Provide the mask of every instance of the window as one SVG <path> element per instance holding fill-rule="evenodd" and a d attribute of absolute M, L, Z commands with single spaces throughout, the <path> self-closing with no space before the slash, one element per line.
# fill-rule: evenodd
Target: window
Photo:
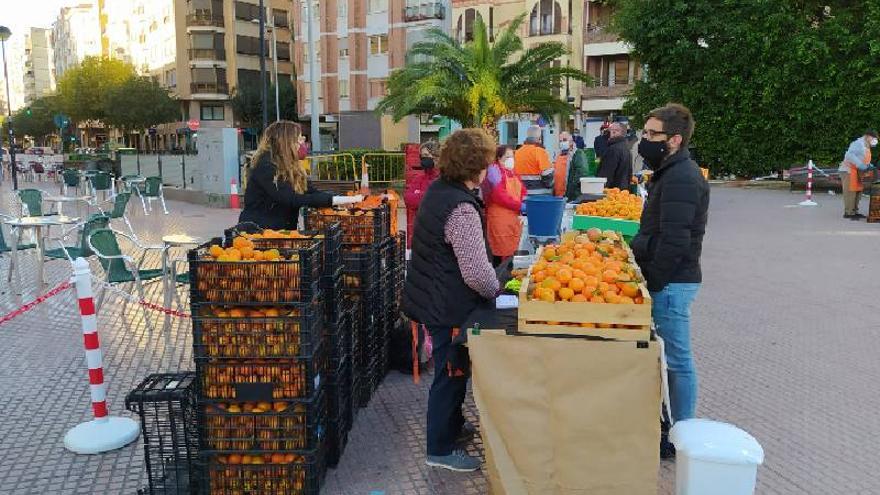
<path fill-rule="evenodd" d="M 350 98 L 349 87 L 349 80 L 340 79 L 338 82 L 338 86 L 339 98 Z"/>
<path fill-rule="evenodd" d="M 278 42 L 276 46 L 278 51 L 277 56 L 278 60 L 289 61 L 290 59 L 290 44 L 286 42 Z"/>
<path fill-rule="evenodd" d="M 213 49 L 214 45 L 214 37 L 213 33 L 193 33 L 191 36 L 192 48 L 198 50 L 208 50 Z"/>
<path fill-rule="evenodd" d="M 383 79 L 375 79 L 369 81 L 370 93 L 370 98 L 374 98 L 381 97 L 385 96 L 387 92 L 387 80 Z"/>
<path fill-rule="evenodd" d="M 457 25 L 458 41 L 461 42 L 468 42 L 473 41 L 474 24 L 477 17 L 479 15 L 475 9 L 468 9 L 459 17 Z"/>
<path fill-rule="evenodd" d="M 349 56 L 349 41 L 348 37 L 338 38 L 339 57 L 344 58 Z"/>
<path fill-rule="evenodd" d="M 339 18 L 346 18 L 348 17 L 348 13 L 347 2 L 345 1 L 338 1 L 337 4 L 338 8 L 338 12 L 337 13 Z"/>
<path fill-rule="evenodd" d="M 378 35 L 370 36 L 369 40 L 370 48 L 370 54 L 373 55 L 384 54 L 388 52 L 388 38 L 387 34 Z"/>
<path fill-rule="evenodd" d="M 259 88 L 260 80 L 260 72 L 256 70 L 239 69 L 237 73 L 238 79 L 238 87 L 255 87 Z"/>
<path fill-rule="evenodd" d="M 388 10 L 388 0 L 369 0 L 369 13 L 383 12 Z"/>
<path fill-rule="evenodd" d="M 225 82 L 225 70 L 221 69 L 205 68 L 192 68 L 192 78 L 194 83 L 215 83 L 219 81 Z"/>
<path fill-rule="evenodd" d="M 236 50 L 238 54 L 253 55 L 260 55 L 260 47 L 259 38 L 255 37 L 245 36 L 240 35 L 236 37 Z M 264 53 L 267 55 L 272 54 L 269 50 L 269 45 L 268 40 L 264 43 Z"/>
<path fill-rule="evenodd" d="M 176 71 L 175 69 L 171 69 L 166 72 L 166 86 L 169 87 L 176 87 Z"/>
<path fill-rule="evenodd" d="M 289 27 L 288 17 L 288 13 L 284 10 L 273 9 L 272 13 L 273 17 L 274 26 L 282 28 L 286 28 Z"/>
<path fill-rule="evenodd" d="M 548 35 L 561 33 L 562 12 L 558 2 L 551 0 L 541 0 L 539 4 L 534 7 L 531 13 L 529 27 L 530 27 L 530 36 Z"/>
<path fill-rule="evenodd" d="M 629 83 L 629 59 L 617 59 L 614 64 L 614 78 L 615 84 L 623 85 Z"/>
<path fill-rule="evenodd" d="M 221 121 L 225 119 L 224 114 L 224 106 L 221 104 L 216 104 L 202 103 L 200 109 L 200 119 L 206 121 Z"/>
<path fill-rule="evenodd" d="M 248 21 L 259 20 L 261 16 L 260 13 L 260 9 L 258 5 L 248 3 L 240 1 L 235 1 L 235 15 L 236 19 Z"/>
<path fill-rule="evenodd" d="M 305 100 L 310 100 L 311 98 L 311 86 L 309 82 L 305 82 L 303 86 L 303 96 Z M 323 93 L 320 92 L 320 85 L 319 87 L 319 95 L 318 99 L 321 100 L 323 99 Z"/>
<path fill-rule="evenodd" d="M 310 58 L 310 53 L 309 49 L 308 44 L 303 44 L 303 63 L 308 65 Z M 320 58 L 320 43 L 315 42 L 315 54 L 316 60 Z"/>

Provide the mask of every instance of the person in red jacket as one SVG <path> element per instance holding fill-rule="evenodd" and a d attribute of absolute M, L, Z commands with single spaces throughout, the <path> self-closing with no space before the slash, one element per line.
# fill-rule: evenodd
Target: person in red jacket
<path fill-rule="evenodd" d="M 495 162 L 489 166 L 486 177 L 481 186 L 486 207 L 487 237 L 493 256 L 493 264 L 497 266 L 501 261 L 514 255 L 519 245 L 523 227 L 520 215 L 523 200 L 528 192 L 523 183 L 514 171 L 514 153 L 512 147 L 505 145 L 500 145 L 496 151 Z"/>
<path fill-rule="evenodd" d="M 428 188 L 439 175 L 438 171 L 435 167 L 435 160 L 438 158 L 440 146 L 438 142 L 434 141 L 429 141 L 421 145 L 420 152 L 421 160 L 417 172 L 408 178 L 404 193 L 404 202 L 406 206 L 407 214 L 407 249 L 411 244 L 414 223 L 419 206 Z"/>

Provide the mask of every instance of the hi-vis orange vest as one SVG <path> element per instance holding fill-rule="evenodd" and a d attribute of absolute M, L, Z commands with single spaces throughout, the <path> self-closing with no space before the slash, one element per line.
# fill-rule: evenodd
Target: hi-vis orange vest
<path fill-rule="evenodd" d="M 850 187 L 851 191 L 859 192 L 863 191 L 863 186 L 860 174 L 857 165 L 849 162 L 846 163 L 849 165 L 850 171 L 849 175 Z M 870 147 L 866 151 L 864 161 L 863 163 L 867 165 L 871 162 L 872 157 Z"/>

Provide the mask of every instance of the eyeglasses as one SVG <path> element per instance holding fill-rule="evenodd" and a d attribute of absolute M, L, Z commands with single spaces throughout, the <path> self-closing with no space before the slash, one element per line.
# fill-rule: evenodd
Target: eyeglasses
<path fill-rule="evenodd" d="M 650 139 L 652 139 L 656 136 L 661 135 L 668 135 L 668 133 L 664 131 L 657 131 L 649 129 L 644 129 L 642 132 L 642 137 L 646 136 Z"/>

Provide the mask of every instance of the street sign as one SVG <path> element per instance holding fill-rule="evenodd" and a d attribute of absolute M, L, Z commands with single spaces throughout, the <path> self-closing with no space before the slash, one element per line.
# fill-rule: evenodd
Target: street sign
<path fill-rule="evenodd" d="M 195 119 L 190 119 L 187 123 L 189 129 L 194 132 L 199 130 L 200 125 L 200 121 Z"/>
<path fill-rule="evenodd" d="M 57 128 L 63 128 L 68 126 L 69 122 L 69 117 L 63 114 L 55 114 L 53 118 L 54 123 Z"/>

